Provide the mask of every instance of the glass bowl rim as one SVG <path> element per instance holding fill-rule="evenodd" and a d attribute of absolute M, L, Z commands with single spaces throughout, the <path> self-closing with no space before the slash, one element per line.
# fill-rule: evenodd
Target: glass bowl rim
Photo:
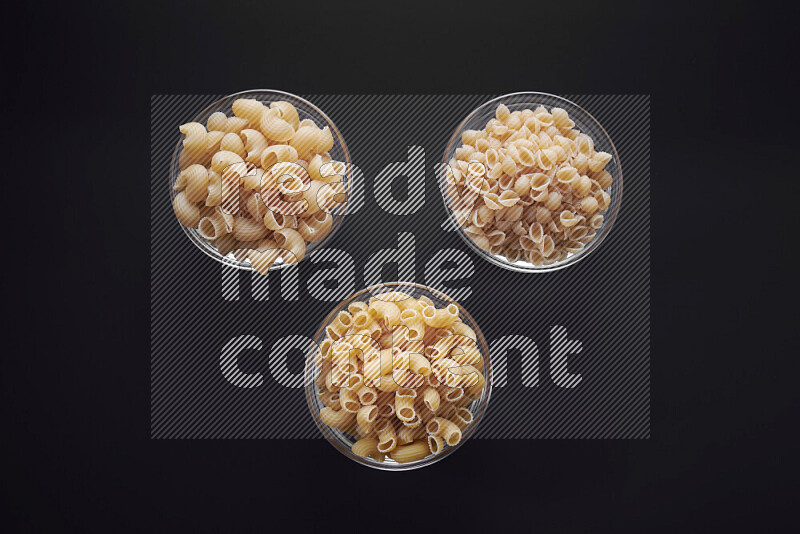
<path fill-rule="evenodd" d="M 360 465 L 384 471 L 406 471 L 432 465 L 453 453 L 472 437 L 488 408 L 492 390 L 492 370 L 489 346 L 478 324 L 462 305 L 441 291 L 416 282 L 393 281 L 374 285 L 361 289 L 337 304 L 331 312 L 326 315 L 315 335 L 304 365 L 304 386 L 307 405 L 317 427 L 330 444 L 349 459 Z M 455 446 L 451 446 L 438 455 L 429 455 L 422 459 L 406 463 L 373 462 L 368 459 L 355 455 L 350 448 L 345 447 L 327 426 L 322 423 L 313 403 L 311 374 L 315 349 L 325 334 L 325 328 L 342 309 L 346 305 L 354 301 L 359 297 L 376 289 L 398 287 L 412 287 L 430 292 L 439 298 L 455 305 L 470 323 L 468 326 L 473 327 L 480 348 L 485 356 L 485 365 L 486 385 L 480 398 L 476 400 L 479 404 L 472 422 L 464 433 L 461 441 Z"/>
<path fill-rule="evenodd" d="M 599 128 L 613 153 L 618 175 L 614 177 L 616 192 L 613 197 L 615 205 L 607 220 L 589 247 L 560 262 L 551 265 L 539 266 L 528 266 L 516 265 L 498 258 L 477 246 L 465 233 L 456 221 L 448 203 L 442 177 L 437 180 L 448 219 L 463 241 L 475 252 L 480 256 L 493 264 L 512 271 L 530 274 L 543 273 L 555 271 L 574 265 L 598 249 L 610 232 L 618 216 L 622 204 L 623 192 L 623 168 L 618 152 L 610 136 L 603 126 L 594 116 L 581 106 L 572 101 L 560 96 L 548 93 L 531 91 L 526 91 L 505 94 L 491 99 L 478 106 L 465 117 L 455 129 L 445 148 L 443 162 L 445 166 L 449 165 L 450 155 L 453 151 L 456 144 L 460 143 L 460 137 L 469 121 L 475 117 L 478 113 L 493 105 L 498 105 L 511 98 L 534 97 L 543 97 L 555 99 L 577 109 Z"/>
<path fill-rule="evenodd" d="M 341 211 L 334 218 L 330 232 L 316 243 L 313 250 L 321 249 L 340 227 L 344 219 L 346 210 L 352 193 L 352 185 L 353 175 L 350 154 L 342 134 L 327 114 L 314 104 L 299 96 L 289 92 L 271 89 L 251 89 L 226 95 L 212 102 L 193 116 L 194 120 L 221 107 L 221 103 L 230 99 L 237 97 L 245 98 L 251 96 L 264 95 L 288 97 L 301 102 L 310 108 L 322 118 L 331 129 L 334 139 L 338 139 L 342 148 L 347 171 L 347 183 L 346 200 L 336 208 Z M 184 226 L 175 218 L 176 222 L 194 245 L 211 258 L 223 264 L 247 271 L 256 271 L 250 262 L 242 262 L 222 255 L 207 242 L 198 236 L 189 228 Z M 174 149 L 170 163 L 168 187 L 172 204 L 177 193 L 172 187 L 177 176 L 175 170 L 179 171 L 178 162 L 182 147 L 182 139 L 179 138 Z M 281 263 L 271 267 L 269 271 L 275 271 L 297 264 Z"/>

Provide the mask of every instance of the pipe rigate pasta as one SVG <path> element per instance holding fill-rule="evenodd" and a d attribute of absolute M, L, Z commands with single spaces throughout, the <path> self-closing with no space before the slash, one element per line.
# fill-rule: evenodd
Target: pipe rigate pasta
<path fill-rule="evenodd" d="M 405 463 L 423 459 L 458 444 L 473 418 L 468 406 L 482 395 L 486 384 L 483 356 L 477 344 L 475 331 L 461 321 L 459 309 L 454 303 L 439 309 L 428 297 L 417 298 L 402 292 L 395 291 L 370 297 L 366 302 L 355 302 L 336 314 L 325 328 L 326 336 L 313 355 L 312 361 L 320 373 L 315 382 L 323 407 L 319 413 L 321 424 L 344 431 L 355 438 L 351 448 L 355 455 L 383 462 L 386 454 L 394 462 Z M 413 338 L 408 333 L 413 328 L 420 330 Z"/>

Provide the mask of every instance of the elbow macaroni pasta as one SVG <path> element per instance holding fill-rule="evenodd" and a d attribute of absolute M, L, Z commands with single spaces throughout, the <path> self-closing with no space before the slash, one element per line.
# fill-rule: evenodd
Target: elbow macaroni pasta
<path fill-rule="evenodd" d="M 353 436 L 352 453 L 381 462 L 388 458 L 398 463 L 413 462 L 442 452 L 445 448 L 457 445 L 474 418 L 468 406 L 481 396 L 486 386 L 483 357 L 477 344 L 475 331 L 461 321 L 458 306 L 452 304 L 440 309 L 427 297 L 416 298 L 397 291 L 370 298 L 368 302 L 355 302 L 336 314 L 325 328 L 326 335 L 311 359 L 320 373 L 315 382 L 322 407 L 319 413 L 320 423 Z M 419 329 L 419 339 L 411 339 L 407 334 L 410 323 Z"/>
<path fill-rule="evenodd" d="M 297 263 L 303 259 L 308 245 L 327 237 L 333 226 L 332 211 L 346 201 L 345 175 L 346 163 L 333 160 L 328 152 L 334 147 L 334 138 L 329 126 L 321 128 L 311 120 L 300 121 L 297 109 L 290 102 L 278 101 L 267 105 L 254 99 L 241 98 L 233 101 L 231 118 L 219 111 L 210 115 L 205 125 L 195 122 L 181 124 L 182 148 L 178 161 L 180 172 L 175 179 L 173 209 L 182 226 L 197 229 L 200 237 L 212 243 L 223 256 L 232 253 L 240 260 L 248 259 L 255 270 L 265 274 L 276 263 Z M 203 207 L 219 207 L 219 217 L 203 211 Z"/>

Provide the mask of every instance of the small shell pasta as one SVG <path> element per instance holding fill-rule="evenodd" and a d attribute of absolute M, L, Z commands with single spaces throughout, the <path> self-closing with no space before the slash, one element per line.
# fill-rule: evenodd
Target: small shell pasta
<path fill-rule="evenodd" d="M 615 169 L 612 154 L 598 149 L 590 136 L 580 131 L 565 109 L 556 107 L 517 108 L 500 104 L 482 129 L 462 131 L 460 145 L 454 146 L 449 166 L 440 174 L 445 184 L 445 199 L 455 221 L 474 244 L 492 255 L 503 256 L 507 262 L 526 261 L 535 265 L 551 265 L 583 250 L 594 237 L 594 233 L 588 231 L 577 238 L 571 236 L 564 230 L 609 209 Z M 469 202 L 461 200 L 468 194 Z"/>

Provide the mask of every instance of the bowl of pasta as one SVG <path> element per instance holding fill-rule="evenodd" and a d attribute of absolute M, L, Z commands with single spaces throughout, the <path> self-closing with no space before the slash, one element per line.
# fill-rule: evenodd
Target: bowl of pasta
<path fill-rule="evenodd" d="M 192 121 L 177 126 L 181 136 L 174 150 L 171 164 L 169 189 L 174 213 L 184 232 L 195 245 L 211 257 L 225 264 L 266 274 L 270 270 L 298 263 L 309 253 L 324 244 L 341 224 L 351 187 L 350 157 L 342 135 L 327 115 L 313 104 L 298 96 L 276 90 L 252 90 L 226 96 L 203 109 Z"/>
<path fill-rule="evenodd" d="M 486 102 L 467 116 L 455 130 L 445 150 L 443 170 L 439 182 L 445 205 L 452 221 L 467 244 L 480 255 L 496 265 L 519 272 L 545 272 L 573 265 L 597 249 L 609 233 L 619 211 L 622 197 L 622 170 L 618 154 L 607 132 L 589 112 L 567 99 L 543 93 L 526 92 L 505 95 Z"/>
<path fill-rule="evenodd" d="M 305 370 L 306 399 L 316 425 L 331 444 L 344 455 L 360 464 L 383 470 L 406 470 L 430 465 L 450 455 L 474 434 L 488 406 L 491 392 L 491 369 L 488 346 L 476 323 L 463 307 L 441 292 L 416 283 L 397 282 L 370 287 L 355 294 L 337 306 L 325 319 L 316 335 L 314 348 L 307 358 Z"/>

